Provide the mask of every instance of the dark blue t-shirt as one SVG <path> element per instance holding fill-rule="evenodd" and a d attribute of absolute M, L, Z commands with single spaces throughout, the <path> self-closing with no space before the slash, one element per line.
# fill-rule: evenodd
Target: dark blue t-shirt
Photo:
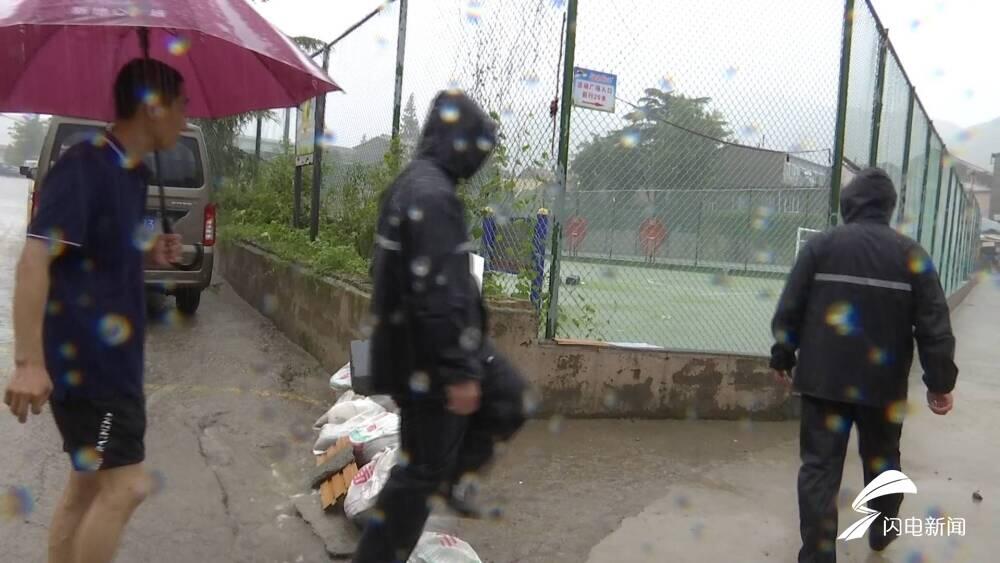
<path fill-rule="evenodd" d="M 50 286 L 43 332 L 46 366 L 54 385 L 53 399 L 143 397 L 145 302 L 143 276 L 144 253 L 154 239 L 153 231 L 145 225 L 144 216 L 148 185 L 148 170 L 140 163 L 134 165 L 126 160 L 121 144 L 109 134 L 72 146 L 59 159 L 46 176 L 39 195 L 37 212 L 28 229 L 28 236 L 48 242 L 52 259 L 50 267 Z"/>

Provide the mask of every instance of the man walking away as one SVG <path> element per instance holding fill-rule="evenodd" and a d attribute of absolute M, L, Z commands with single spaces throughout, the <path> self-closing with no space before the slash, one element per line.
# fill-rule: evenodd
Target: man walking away
<path fill-rule="evenodd" d="M 165 266 L 181 259 L 181 245 L 179 235 L 152 236 L 143 230 L 149 175 L 141 160 L 150 152 L 173 147 L 185 125 L 186 101 L 179 72 L 164 64 L 153 60 L 134 60 L 121 70 L 114 85 L 116 120 L 110 132 L 69 148 L 47 174 L 17 269 L 14 300 L 15 370 L 3 399 L 22 424 L 30 411 L 39 415 L 50 394 L 54 418 L 72 463 L 68 484 L 56 509 L 50 530 L 49 563 L 106 563 L 113 559 L 126 523 L 149 487 L 143 467 L 146 418 L 143 384 L 145 319 L 143 256 L 148 253 L 156 264 Z"/>
<path fill-rule="evenodd" d="M 525 421 L 522 407 L 525 382 L 512 365 L 497 354 L 484 335 L 487 329 L 486 312 L 477 284 L 470 271 L 470 246 L 464 208 L 456 191 L 457 183 L 471 177 L 487 159 L 496 141 L 496 126 L 474 102 L 458 91 L 447 91 L 435 98 L 418 146 L 417 155 L 385 193 L 377 225 L 377 241 L 373 263 L 373 311 L 375 325 L 371 339 L 372 378 L 377 392 L 390 394 L 401 408 L 401 455 L 378 499 L 376 514 L 368 523 L 353 561 L 360 563 L 405 562 L 416 545 L 430 511 L 428 501 L 432 495 L 440 495 L 465 516 L 480 513 L 470 494 L 454 495 L 476 481 L 466 478 L 484 467 L 493 457 L 495 443 L 511 438 Z"/>
<path fill-rule="evenodd" d="M 899 446 L 915 337 L 924 374 L 928 405 L 935 414 L 944 415 L 952 409 L 952 394 L 958 371 L 954 363 L 955 340 L 951 329 L 947 301 L 930 257 L 917 243 L 892 229 L 889 222 L 896 204 L 896 190 L 884 171 L 870 167 L 862 172 L 842 190 L 841 209 L 845 224 L 811 239 L 798 257 L 779 302 L 772 326 L 776 341 L 772 349 L 771 366 L 787 379 L 795 369 L 794 388 L 802 397 L 800 447 L 802 463 L 798 483 L 802 545 L 799 562 L 834 562 L 838 521 L 837 500 L 850 430 L 856 424 L 866 485 L 884 470 L 900 470 Z M 869 507 L 882 513 L 868 531 L 871 549 L 881 551 L 896 538 L 896 532 L 884 533 L 884 520 L 898 515 L 902 494 L 884 496 L 869 503 Z"/>

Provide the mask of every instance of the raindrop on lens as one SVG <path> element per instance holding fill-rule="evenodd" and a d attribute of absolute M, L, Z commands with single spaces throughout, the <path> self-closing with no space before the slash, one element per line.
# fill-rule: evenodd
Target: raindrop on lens
<path fill-rule="evenodd" d="M 401 223 L 401 221 L 400 217 L 396 215 L 393 215 L 388 218 L 388 222 L 391 227 L 398 227 Z"/>
<path fill-rule="evenodd" d="M 556 414 L 551 417 L 548 424 L 548 428 L 549 432 L 553 434 L 557 434 L 561 432 L 563 426 L 564 418 L 562 415 Z"/>
<path fill-rule="evenodd" d="M 477 25 L 480 23 L 482 14 L 481 9 L 481 5 L 479 0 L 469 0 L 468 4 L 465 11 L 465 14 L 467 22 L 473 25 Z"/>
<path fill-rule="evenodd" d="M 540 82 L 540 80 L 536 72 L 532 70 L 525 74 L 523 80 L 526 86 L 530 88 L 536 87 Z"/>
<path fill-rule="evenodd" d="M 467 327 L 462 332 L 459 338 L 459 344 L 462 349 L 466 351 L 473 351 L 477 350 L 481 347 L 482 339 L 482 334 L 479 329 L 472 327 Z"/>
<path fill-rule="evenodd" d="M 447 124 L 453 124 L 458 122 L 460 118 L 460 111 L 457 105 L 451 102 L 445 102 L 440 106 L 439 114 L 442 121 Z"/>
<path fill-rule="evenodd" d="M 130 322 L 123 316 L 115 314 L 108 314 L 103 317 L 99 324 L 99 330 L 102 340 L 107 344 L 111 346 L 117 346 L 126 342 L 131 338 L 132 332 L 132 328 Z"/>
<path fill-rule="evenodd" d="M 94 447 L 83 447 L 75 451 L 73 457 L 75 468 L 79 471 L 84 471 L 88 472 L 95 471 L 99 468 L 102 460 L 100 455 Z"/>
<path fill-rule="evenodd" d="M 369 315 L 364 318 L 361 325 L 360 330 L 362 334 L 365 338 L 370 338 L 374 332 L 375 327 L 377 326 L 379 321 L 378 317 L 373 315 Z"/>
<path fill-rule="evenodd" d="M 166 486 L 166 476 L 162 470 L 157 469 L 152 471 L 149 473 L 150 487 L 150 494 L 154 496 L 162 493 Z"/>
<path fill-rule="evenodd" d="M 411 270 L 414 275 L 420 277 L 424 277 L 429 274 L 431 267 L 431 262 L 429 257 L 421 256 L 413 259 L 411 263 Z"/>
<path fill-rule="evenodd" d="M 610 389 L 605 393 L 603 398 L 603 402 L 606 408 L 611 409 L 615 409 L 618 405 L 618 397 L 617 393 L 614 389 Z"/>
<path fill-rule="evenodd" d="M 407 214 L 408 218 L 413 222 L 419 222 L 423 220 L 424 214 L 423 210 L 420 207 L 412 206 L 408 209 Z"/>
<path fill-rule="evenodd" d="M 739 70 L 736 66 L 729 66 L 725 71 L 725 76 L 727 80 L 732 80 L 738 74 Z"/>
<path fill-rule="evenodd" d="M 480 151 L 485 153 L 491 151 L 494 145 L 492 140 L 484 136 L 480 136 L 476 142 L 477 147 Z"/>
<path fill-rule="evenodd" d="M 439 286 L 445 286 L 447 283 L 447 277 L 445 274 L 441 273 L 442 274 L 438 274 L 435 278 L 435 283 Z"/>
<path fill-rule="evenodd" d="M 290 428 L 290 433 L 294 441 L 300 443 L 309 440 L 312 436 L 313 432 L 311 426 L 307 423 L 301 421 L 292 424 Z"/>
<path fill-rule="evenodd" d="M 458 138 L 453 141 L 453 147 L 455 151 L 460 152 L 465 152 L 468 148 L 468 141 L 462 138 Z"/>
<path fill-rule="evenodd" d="M 660 90 L 666 93 L 672 92 L 675 88 L 675 84 L 673 79 L 669 76 L 665 76 L 660 79 L 659 86 L 660 84 Z"/>
<path fill-rule="evenodd" d="M 620 140 L 620 144 L 623 148 L 630 149 L 634 148 L 639 145 L 640 140 L 640 136 L 638 132 L 633 130 L 626 130 L 621 136 Z"/>
<path fill-rule="evenodd" d="M 26 487 L 20 486 L 8 486 L 4 492 L 0 495 L 0 520 L 26 519 L 33 512 L 34 504 L 32 496 Z"/>
<path fill-rule="evenodd" d="M 274 314 L 277 310 L 278 302 L 277 298 L 272 294 L 267 294 L 263 296 L 261 306 L 261 310 L 265 315 L 270 316 Z"/>
<path fill-rule="evenodd" d="M 172 56 L 183 56 L 190 50 L 191 44 L 190 39 L 179 37 L 173 37 L 168 42 L 168 50 Z"/>
<path fill-rule="evenodd" d="M 411 377 L 409 381 L 409 386 L 412 392 L 420 394 L 427 393 L 430 389 L 431 382 L 430 377 L 426 372 L 420 371 L 416 371 Z"/>

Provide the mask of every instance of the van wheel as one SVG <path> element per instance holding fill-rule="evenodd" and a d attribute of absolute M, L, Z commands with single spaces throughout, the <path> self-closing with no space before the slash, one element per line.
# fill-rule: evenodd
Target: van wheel
<path fill-rule="evenodd" d="M 177 309 L 182 313 L 190 316 L 195 314 L 199 307 L 200 303 L 201 293 L 201 289 L 182 289 L 177 291 L 176 296 L 176 301 Z"/>

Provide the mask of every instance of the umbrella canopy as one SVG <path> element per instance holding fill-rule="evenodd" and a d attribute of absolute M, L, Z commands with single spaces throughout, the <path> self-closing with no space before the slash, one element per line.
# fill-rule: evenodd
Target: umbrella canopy
<path fill-rule="evenodd" d="M 8 0 L 0 4 L 0 111 L 61 115 L 110 121 L 114 118 L 112 88 L 117 72 L 129 61 L 143 56 L 137 31 L 141 28 L 149 29 L 149 56 L 175 67 L 185 78 L 189 117 L 215 118 L 255 110 L 295 106 L 312 97 L 340 89 L 332 79 L 282 33 L 241 0 Z"/>

